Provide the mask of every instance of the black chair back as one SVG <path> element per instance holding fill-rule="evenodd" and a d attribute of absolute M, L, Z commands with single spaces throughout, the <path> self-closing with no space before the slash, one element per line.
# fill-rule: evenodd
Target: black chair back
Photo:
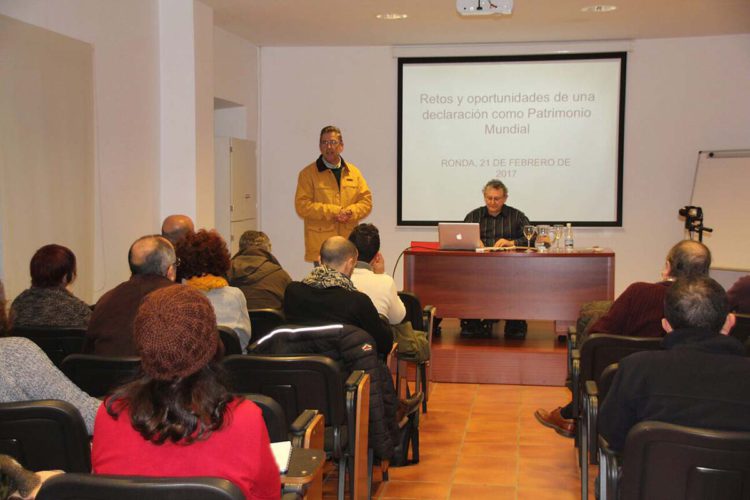
<path fill-rule="evenodd" d="M 219 325 L 218 328 L 220 339 L 224 347 L 224 356 L 239 354 L 241 354 L 242 350 L 238 334 L 231 328 L 227 326 Z"/>
<path fill-rule="evenodd" d="M 661 348 L 661 338 L 633 337 L 604 334 L 592 334 L 584 340 L 580 348 L 580 357 L 581 361 L 580 372 L 580 380 L 582 384 L 589 380 L 598 380 L 603 370 L 626 356 L 635 352 L 647 350 L 656 350 Z"/>
<path fill-rule="evenodd" d="M 287 424 L 287 419 L 284 411 L 277 401 L 270 397 L 262 394 L 250 393 L 252 394 L 242 394 L 245 398 L 255 403 L 261 409 L 264 421 L 266 425 L 271 443 L 272 442 L 286 441 L 290 439 Z"/>
<path fill-rule="evenodd" d="M 277 309 L 265 308 L 261 309 L 249 309 L 249 313 L 251 324 L 251 343 L 256 341 L 263 337 L 278 327 L 285 323 L 285 318 L 283 312 Z"/>
<path fill-rule="evenodd" d="M 730 333 L 730 335 L 736 338 L 746 346 L 746 354 L 750 356 L 750 314 L 742 314 L 736 313 L 736 322 Z"/>
<path fill-rule="evenodd" d="M 406 315 L 404 319 L 410 321 L 414 330 L 427 331 L 427 327 L 424 323 L 424 319 L 422 307 L 419 298 L 413 293 L 406 291 L 399 291 L 398 294 L 406 309 Z"/>
<path fill-rule="evenodd" d="M 67 357 L 62 361 L 61 371 L 79 387 L 93 397 L 103 397 L 110 393 L 117 387 L 136 378 L 140 374 L 141 364 L 139 357 L 111 357 L 82 354 L 75 354 Z"/>
<path fill-rule="evenodd" d="M 613 381 L 619 367 L 619 363 L 612 363 L 603 370 L 600 375 L 597 383 L 598 389 L 598 397 L 600 404 L 603 402 Z"/>
<path fill-rule="evenodd" d="M 33 471 L 62 469 L 67 472 L 91 472 L 91 461 L 89 439 L 83 420 L 78 410 L 71 403 L 55 400 L 39 400 L 20 402 L 0 403 L 0 454 L 6 454 L 13 457 L 26 468 Z"/>
<path fill-rule="evenodd" d="M 286 417 L 286 430 L 290 427 L 292 420 L 306 409 L 315 409 L 324 414 L 326 427 L 346 424 L 345 392 L 344 377 L 337 363 L 328 357 L 314 355 L 286 356 L 235 355 L 226 357 L 222 362 L 229 375 L 232 391 L 239 393 L 256 393 L 268 396 L 280 404 Z"/>
<path fill-rule="evenodd" d="M 659 422 L 640 422 L 629 432 L 624 449 L 621 488 L 621 500 L 650 499 L 721 500 L 747 500 L 750 496 L 750 432 L 714 431 Z"/>
<path fill-rule="evenodd" d="M 43 327 L 14 327 L 11 331 L 9 335 L 28 338 L 38 345 L 58 368 L 60 367 L 63 359 L 68 355 L 81 353 L 85 339 L 86 332 L 86 328 Z"/>
<path fill-rule="evenodd" d="M 52 478 L 45 482 L 36 497 L 37 500 L 131 500 L 135 498 L 143 500 L 244 500 L 244 496 L 240 488 L 227 480 L 214 477 L 189 477 L 169 478 L 80 474 L 63 474 Z"/>

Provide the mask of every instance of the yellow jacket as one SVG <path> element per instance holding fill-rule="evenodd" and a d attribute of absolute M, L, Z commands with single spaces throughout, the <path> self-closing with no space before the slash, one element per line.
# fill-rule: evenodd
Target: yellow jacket
<path fill-rule="evenodd" d="M 319 157 L 317 161 L 307 166 L 300 172 L 295 197 L 295 208 L 298 215 L 304 219 L 305 260 L 312 262 L 318 259 L 321 245 L 328 238 L 335 235 L 347 237 L 360 220 L 370 214 L 372 206 L 372 195 L 364 178 L 357 167 L 341 160 L 341 180 L 340 189 L 333 173 L 326 166 Z M 339 223 L 333 218 L 344 208 L 352 211 L 352 217 L 347 223 Z"/>

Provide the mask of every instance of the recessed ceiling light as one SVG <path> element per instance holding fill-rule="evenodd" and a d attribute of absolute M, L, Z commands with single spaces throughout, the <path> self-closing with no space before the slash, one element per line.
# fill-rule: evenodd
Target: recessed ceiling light
<path fill-rule="evenodd" d="M 382 14 L 377 14 L 376 17 L 377 19 L 386 20 L 397 20 L 404 19 L 408 17 L 407 14 L 395 13 L 386 13 Z"/>
<path fill-rule="evenodd" d="M 616 10 L 618 8 L 614 5 L 603 5 L 593 5 L 582 8 L 581 11 L 586 12 L 600 13 L 609 12 Z"/>

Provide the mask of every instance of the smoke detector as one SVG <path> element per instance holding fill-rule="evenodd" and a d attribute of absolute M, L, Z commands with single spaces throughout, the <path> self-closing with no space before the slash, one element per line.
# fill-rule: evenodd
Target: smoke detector
<path fill-rule="evenodd" d="M 494 15 L 492 14 L 507 15 L 512 14 L 513 4 L 513 0 L 456 0 L 456 9 L 458 14 L 464 16 Z"/>

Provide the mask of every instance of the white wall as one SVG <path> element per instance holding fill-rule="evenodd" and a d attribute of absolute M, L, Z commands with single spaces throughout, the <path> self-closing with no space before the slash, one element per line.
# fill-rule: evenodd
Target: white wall
<path fill-rule="evenodd" d="M 244 135 L 234 137 L 255 141 L 258 136 L 259 106 L 259 73 L 258 69 L 259 49 L 247 41 L 219 28 L 214 28 L 214 51 L 213 55 L 214 73 L 214 95 L 219 98 L 234 103 L 243 107 L 245 112 L 238 112 L 236 107 L 218 112 L 230 115 L 227 120 L 234 121 L 244 115 Z"/>
<path fill-rule="evenodd" d="M 689 202 L 698 150 L 750 147 L 750 35 L 634 41 L 628 60 L 623 228 L 612 229 L 582 228 L 575 233 L 577 246 L 599 245 L 613 248 L 617 254 L 616 294 L 634 280 L 656 281 L 668 248 L 683 235 L 677 209 Z M 374 194 L 374 210 L 368 220 L 379 227 L 389 273 L 400 251 L 412 240 L 436 240 L 435 228 L 396 228 L 396 62 L 389 47 L 285 47 L 261 49 L 261 150 L 263 209 L 261 228 L 271 236 L 274 252 L 295 279 L 301 278 L 311 267 L 303 261 L 302 222 L 292 208 L 297 172 L 318 155 L 317 143 L 319 129 L 330 122 L 342 127 L 345 143 L 344 158 L 360 166 Z M 482 203 L 478 188 L 477 200 L 466 200 L 466 212 Z M 399 262 L 396 280 L 400 283 L 402 266 Z"/>
<path fill-rule="evenodd" d="M 0 0 L 0 13 L 94 45 L 94 73 L 96 156 L 95 262 L 94 298 L 129 276 L 126 251 L 136 237 L 159 230 L 159 60 L 157 3 L 149 0 L 135 0 L 124 2 L 117 0 L 58 0 L 53 2 L 45 0 Z M 10 235 L 4 231 L 4 239 Z"/>

